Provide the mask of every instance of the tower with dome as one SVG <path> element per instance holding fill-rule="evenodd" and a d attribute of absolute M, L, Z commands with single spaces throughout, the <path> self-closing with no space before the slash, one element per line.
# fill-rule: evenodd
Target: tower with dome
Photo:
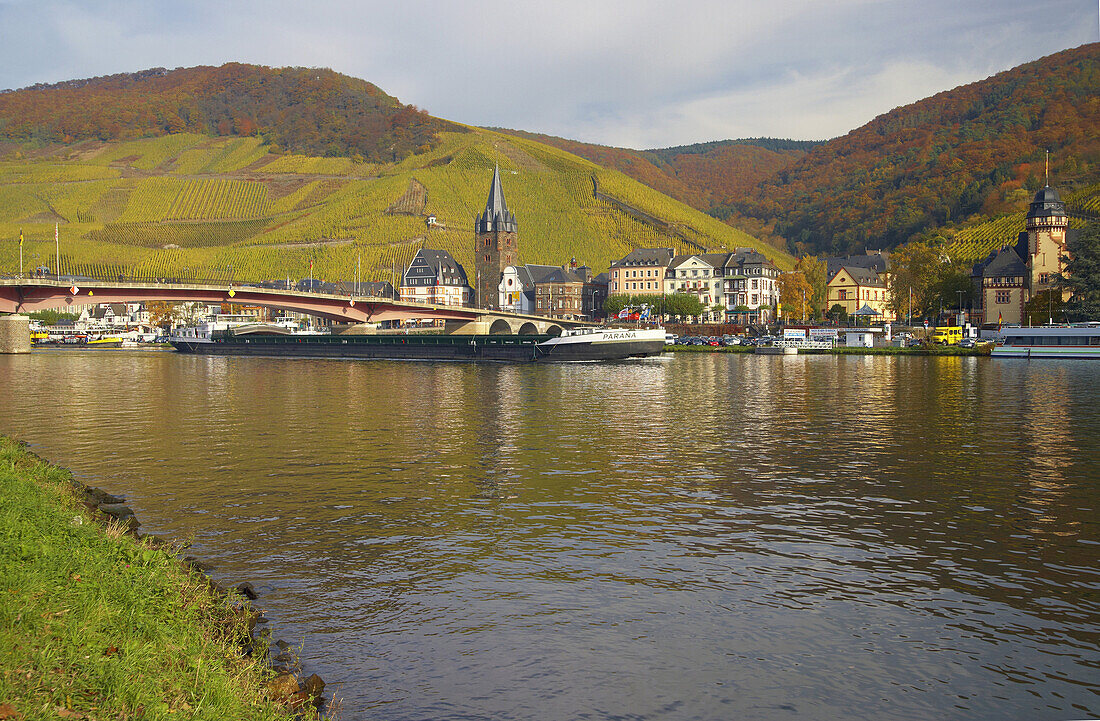
<path fill-rule="evenodd" d="M 1015 244 L 1004 246 L 973 267 L 972 278 L 976 292 L 977 321 L 987 323 L 1022 324 L 1025 306 L 1036 294 L 1054 288 L 1058 277 L 1065 269 L 1067 243 L 1076 231 L 1069 228 L 1067 209 L 1056 190 L 1047 185 L 1035 194 L 1026 217 L 1026 230 L 1020 233 Z M 1068 294 L 1063 292 L 1063 301 Z"/>

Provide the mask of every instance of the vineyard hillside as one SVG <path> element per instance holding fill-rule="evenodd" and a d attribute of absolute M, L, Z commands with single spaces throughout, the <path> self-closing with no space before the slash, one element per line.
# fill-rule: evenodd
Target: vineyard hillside
<path fill-rule="evenodd" d="M 1020 232 L 1024 231 L 1026 226 L 1026 211 L 1008 213 L 995 218 L 954 229 L 941 229 L 930 235 L 930 240 L 937 245 L 953 260 L 960 263 L 969 264 L 985 258 L 992 252 L 1015 243 Z M 1069 219 L 1070 227 L 1083 228 L 1088 219 L 1100 219 L 1100 182 L 1061 196 L 1071 214 Z"/>
<path fill-rule="evenodd" d="M 18 271 L 18 236 L 25 234 L 24 269 L 44 267 L 55 273 L 55 226 L 58 230 L 62 273 L 152 280 L 160 278 L 241 282 L 307 276 L 312 263 L 314 278 L 351 280 L 360 261 L 364 280 L 395 280 L 420 247 L 442 248 L 472 268 L 473 218 L 483 209 L 494 166 L 501 168 L 506 201 L 519 220 L 521 262 L 560 265 L 574 259 L 599 271 L 637 247 L 675 247 L 679 253 L 751 247 L 762 250 L 783 269 L 792 267 L 793 258 L 718 220 L 615 171 L 537 141 L 488 130 L 463 128 L 461 132 L 441 132 L 433 146 L 391 162 L 371 162 L 345 157 L 320 157 L 287 153 L 254 137 L 220 137 L 193 132 L 122 141 L 89 140 L 50 144 L 28 142 L 4 146 L 0 166 L 0 272 Z"/>

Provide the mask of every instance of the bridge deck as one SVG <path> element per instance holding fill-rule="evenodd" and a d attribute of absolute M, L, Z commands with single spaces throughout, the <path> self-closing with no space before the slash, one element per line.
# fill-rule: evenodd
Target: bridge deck
<path fill-rule="evenodd" d="M 0 279 L 0 313 L 26 313 L 40 310 L 106 303 L 145 302 L 159 301 L 174 302 L 231 303 L 285 309 L 344 323 L 358 323 L 420 319 L 491 324 L 502 318 L 511 326 L 530 322 L 543 331 L 548 324 L 564 327 L 591 326 L 591 322 L 566 320 L 462 307 L 430 305 L 369 296 L 346 296 L 239 285 L 121 282 L 94 280 L 70 280 L 34 278 Z"/>

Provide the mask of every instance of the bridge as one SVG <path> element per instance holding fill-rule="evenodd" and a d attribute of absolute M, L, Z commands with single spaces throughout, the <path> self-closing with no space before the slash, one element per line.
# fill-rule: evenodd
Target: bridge
<path fill-rule="evenodd" d="M 570 321 L 472 308 L 414 303 L 378 297 L 337 295 L 243 285 L 116 282 L 97 280 L 73 280 L 63 279 L 26 278 L 0 279 L 0 314 L 20 314 L 49 309 L 66 308 L 104 303 L 164 302 L 251 305 L 287 310 L 328 319 L 336 323 L 357 324 L 387 321 L 444 320 L 446 333 L 489 335 L 559 334 L 565 328 L 593 325 L 585 321 Z M 11 323 L 4 323 L 0 330 L 0 352 L 18 352 L 10 348 L 23 331 L 7 327 Z"/>

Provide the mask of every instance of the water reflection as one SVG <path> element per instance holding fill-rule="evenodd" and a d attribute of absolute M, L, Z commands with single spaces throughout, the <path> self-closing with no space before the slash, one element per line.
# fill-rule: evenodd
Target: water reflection
<path fill-rule="evenodd" d="M 1088 363 L 1050 365 L 949 358 L 686 356 L 604 365 L 528 366 L 179 357 L 172 354 L 56 352 L 0 359 L 0 409 L 0 430 L 22 437 L 101 485 L 129 494 L 149 531 L 190 536 L 222 580 L 253 579 L 280 634 L 305 643 L 306 662 L 341 685 L 349 718 L 845 718 L 1065 718 L 1098 713 L 1097 479 L 1100 462 L 1100 370 Z"/>

